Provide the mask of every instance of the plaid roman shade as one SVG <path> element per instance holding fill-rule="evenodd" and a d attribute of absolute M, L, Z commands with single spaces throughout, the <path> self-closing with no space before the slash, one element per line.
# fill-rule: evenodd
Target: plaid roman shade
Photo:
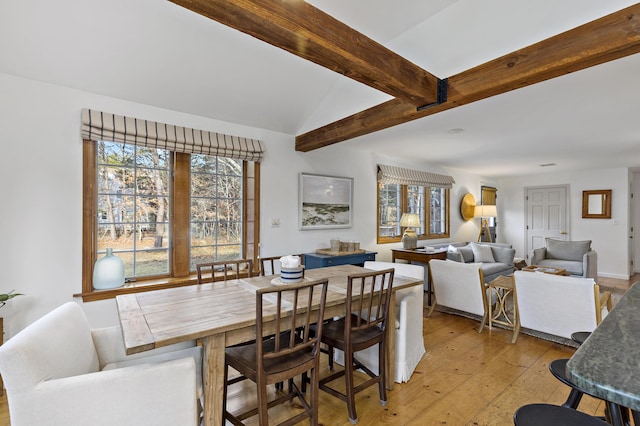
<path fill-rule="evenodd" d="M 455 182 L 454 178 L 450 176 L 409 169 L 393 166 L 377 164 L 377 178 L 378 182 L 386 184 L 395 184 L 412 185 L 428 187 L 438 187 L 450 189 Z"/>
<path fill-rule="evenodd" d="M 125 143 L 154 148 L 166 149 L 175 152 L 203 154 L 257 162 L 262 161 L 264 150 L 262 142 L 258 140 L 161 123 L 86 109 L 82 109 L 82 138 L 92 140 L 104 140 Z"/>

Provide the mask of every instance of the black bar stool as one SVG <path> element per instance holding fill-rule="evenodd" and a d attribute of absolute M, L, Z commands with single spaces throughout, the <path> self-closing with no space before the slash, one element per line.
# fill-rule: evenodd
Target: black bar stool
<path fill-rule="evenodd" d="M 549 370 L 555 377 L 563 383 L 571 388 L 568 398 L 562 406 L 576 410 L 585 392 L 573 384 L 566 376 L 566 365 L 569 359 L 556 359 L 549 364 Z"/>
<path fill-rule="evenodd" d="M 514 413 L 514 425 L 519 426 L 544 426 L 553 425 L 576 426 L 604 426 L 609 424 L 597 418 L 582 412 L 565 407 L 548 404 L 530 404 L 521 407 Z"/>
<path fill-rule="evenodd" d="M 580 345 L 590 336 L 591 332 L 575 332 L 571 334 L 571 338 L 572 340 Z"/>

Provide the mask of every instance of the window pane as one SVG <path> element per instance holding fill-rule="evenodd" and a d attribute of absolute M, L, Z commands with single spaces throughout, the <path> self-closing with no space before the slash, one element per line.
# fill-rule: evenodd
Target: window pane
<path fill-rule="evenodd" d="M 380 204 L 378 209 L 380 217 L 379 218 L 379 237 L 392 237 L 400 235 L 400 228 L 399 224 L 401 211 L 401 189 L 399 184 L 382 184 L 379 189 L 380 193 Z"/>
<path fill-rule="evenodd" d="M 420 218 L 420 229 L 415 229 L 416 235 L 421 235 L 425 234 L 425 223 L 424 225 L 425 217 L 425 187 L 419 186 L 409 185 L 407 188 L 407 213 L 413 213 L 418 214 Z"/>
<path fill-rule="evenodd" d="M 169 273 L 169 257 L 168 248 L 170 244 L 168 232 L 169 202 L 169 151 L 137 147 L 100 140 L 97 144 L 97 182 L 98 186 L 97 203 L 98 222 L 97 237 L 97 247 L 99 256 L 109 248 L 113 248 L 115 254 L 122 258 L 125 264 L 125 274 L 127 278 L 154 275 L 165 275 Z"/>
<path fill-rule="evenodd" d="M 443 188 L 430 188 L 430 234 L 444 234 L 446 231 L 446 190 Z"/>
<path fill-rule="evenodd" d="M 190 268 L 195 271 L 195 264 L 227 259 L 237 259 L 242 257 L 242 214 L 243 210 L 242 161 L 218 157 L 202 155 L 191 155 L 191 219 Z"/>
<path fill-rule="evenodd" d="M 168 271 L 169 267 L 168 260 L 169 258 L 168 253 L 168 249 L 163 249 L 157 250 L 151 249 L 153 250 L 138 250 L 135 254 L 135 263 L 136 271 L 138 276 L 153 275 L 157 274 L 160 271 Z"/>
<path fill-rule="evenodd" d="M 449 190 L 442 188 L 433 188 L 414 185 L 388 184 L 379 185 L 378 223 L 379 221 L 378 236 L 379 242 L 391 242 L 400 241 L 401 229 L 399 223 L 403 213 L 410 213 L 417 214 L 420 219 L 420 228 L 415 230 L 420 239 L 441 238 L 449 236 L 449 212 Z"/>

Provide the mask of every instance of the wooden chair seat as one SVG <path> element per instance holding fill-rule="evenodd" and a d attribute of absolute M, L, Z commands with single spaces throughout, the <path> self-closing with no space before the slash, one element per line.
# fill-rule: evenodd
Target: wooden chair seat
<path fill-rule="evenodd" d="M 306 371 L 306 366 L 314 358 L 313 349 L 310 347 L 305 350 L 289 355 L 284 355 L 275 359 L 265 359 L 263 367 L 266 375 L 271 378 L 275 378 L 281 373 L 296 369 L 302 366 L 305 367 L 300 373 Z M 257 345 L 252 344 L 243 346 L 236 346 L 228 348 L 225 353 L 234 368 L 251 380 L 256 382 L 256 369 Z M 264 352 L 275 352 L 275 338 L 271 337 L 263 341 L 263 348 Z M 280 352 L 288 347 L 289 342 L 285 333 L 280 340 Z M 295 336 L 295 344 L 300 344 L 302 341 L 299 337 Z M 281 382 L 283 380 L 278 380 L 270 384 Z"/>
<path fill-rule="evenodd" d="M 337 320 L 333 320 L 325 325 L 323 331 L 323 342 L 330 346 L 344 351 L 345 347 L 345 341 L 344 339 L 346 323 L 346 318 L 344 317 Z M 351 344 L 354 352 L 355 352 L 365 349 L 370 346 L 370 342 L 375 339 L 381 339 L 384 332 L 384 330 L 378 327 L 372 327 L 357 333 L 352 333 Z M 352 314 L 352 323 L 357 321 L 357 316 Z"/>

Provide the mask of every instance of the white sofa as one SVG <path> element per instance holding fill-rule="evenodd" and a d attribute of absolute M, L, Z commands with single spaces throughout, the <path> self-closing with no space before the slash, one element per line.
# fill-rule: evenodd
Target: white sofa
<path fill-rule="evenodd" d="M 481 333 L 488 318 L 487 289 L 484 278 L 481 263 L 465 263 L 449 260 L 442 260 L 434 259 L 429 262 L 429 271 L 431 276 L 435 298 L 427 316 L 431 316 L 437 304 L 460 311 L 467 312 L 483 318 L 477 332 Z"/>
<path fill-rule="evenodd" d="M 593 331 L 612 307 L 611 297 L 609 292 L 600 293 L 600 289 L 593 279 L 567 276 L 561 276 L 537 272 L 516 271 L 514 275 L 521 327 L 530 329 L 553 335 L 570 339 L 572 333 L 580 331 Z"/>
<path fill-rule="evenodd" d="M 396 291 L 395 345 L 395 374 L 394 381 L 398 383 L 407 382 L 425 353 L 423 333 L 423 315 L 424 311 L 423 302 L 424 297 L 423 286 L 418 285 L 407 289 Z M 424 276 L 424 267 L 419 265 L 373 261 L 368 261 L 363 264 L 366 269 L 379 270 L 395 268 L 395 274 L 422 280 Z M 377 374 L 378 370 L 378 346 L 376 345 L 355 354 L 356 359 Z M 342 351 L 336 349 L 335 356 L 335 361 L 342 365 L 344 361 L 344 355 Z"/>
<path fill-rule="evenodd" d="M 198 424 L 198 367 L 202 358 L 201 349 L 192 341 L 145 352 L 132 356 L 126 356 L 119 327 L 91 330 L 82 309 L 77 303 L 69 302 L 40 318 L 0 346 L 0 371 L 6 387 L 12 426 L 50 425 L 54 426 L 116 425 L 121 426 L 194 425 Z"/>

